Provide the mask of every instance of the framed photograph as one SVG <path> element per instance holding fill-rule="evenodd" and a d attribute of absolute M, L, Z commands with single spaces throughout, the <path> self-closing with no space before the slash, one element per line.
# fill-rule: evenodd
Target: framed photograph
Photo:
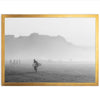
<path fill-rule="evenodd" d="M 97 86 L 98 84 L 98 62 L 99 50 L 98 43 L 99 45 L 98 32 L 98 15 L 96 14 L 48 14 L 50 15 L 44 14 L 41 15 L 37 14 L 22 14 L 24 15 L 16 14 L 3 14 L 2 17 L 2 85 L 5 86 Z"/>

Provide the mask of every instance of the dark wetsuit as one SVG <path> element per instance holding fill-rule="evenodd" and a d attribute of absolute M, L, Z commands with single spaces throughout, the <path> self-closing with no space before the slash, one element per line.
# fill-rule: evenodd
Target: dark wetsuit
<path fill-rule="evenodd" d="M 39 66 L 37 61 L 35 59 L 34 61 L 34 65 L 35 63 L 34 68 L 35 72 L 37 72 L 37 67 Z"/>

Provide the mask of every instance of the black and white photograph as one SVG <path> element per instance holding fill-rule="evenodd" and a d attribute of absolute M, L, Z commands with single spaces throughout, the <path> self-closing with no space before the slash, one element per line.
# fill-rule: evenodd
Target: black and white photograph
<path fill-rule="evenodd" d="M 5 18 L 5 83 L 9 83 L 13 82 L 20 83 L 33 83 L 37 82 L 48 83 L 95 83 L 96 81 L 96 18 L 94 17 L 30 17 L 32 18 L 26 17 L 7 17 L 9 18 Z"/>

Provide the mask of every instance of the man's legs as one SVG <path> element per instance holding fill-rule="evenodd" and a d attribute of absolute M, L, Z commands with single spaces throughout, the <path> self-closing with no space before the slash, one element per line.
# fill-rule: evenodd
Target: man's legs
<path fill-rule="evenodd" d="M 34 69 L 36 73 L 37 71 L 37 67 L 35 65 Z"/>

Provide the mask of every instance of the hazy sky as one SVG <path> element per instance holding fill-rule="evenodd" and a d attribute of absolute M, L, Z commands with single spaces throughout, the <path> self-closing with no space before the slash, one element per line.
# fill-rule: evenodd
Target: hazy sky
<path fill-rule="evenodd" d="M 30 35 L 32 33 L 38 33 L 42 35 L 47 35 L 54 36 L 59 35 L 63 36 L 66 40 L 74 44 L 81 46 L 87 46 L 91 47 L 90 46 L 94 47 L 95 45 L 95 18 L 6 18 L 5 21 L 5 34 L 8 35 L 15 35 L 17 37 L 21 35 L 24 36 Z"/>

